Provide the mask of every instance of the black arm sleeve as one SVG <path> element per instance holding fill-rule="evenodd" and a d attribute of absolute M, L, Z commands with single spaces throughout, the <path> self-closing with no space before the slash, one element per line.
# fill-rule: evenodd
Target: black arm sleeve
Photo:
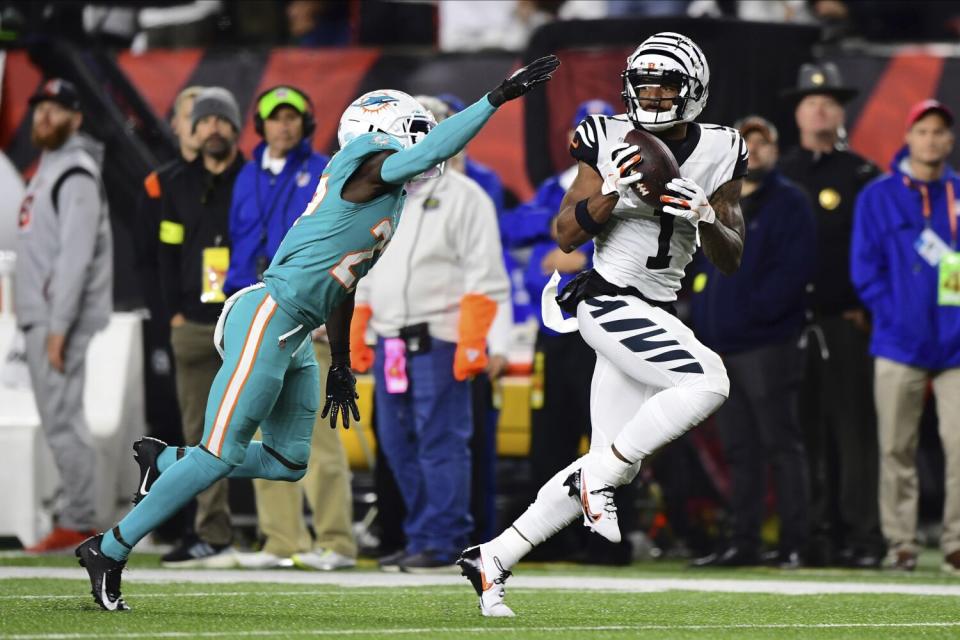
<path fill-rule="evenodd" d="M 159 282 L 163 300 L 170 317 L 182 312 L 181 275 L 183 240 L 178 243 L 158 242 L 158 250 Z M 169 221 L 178 220 L 172 212 L 167 194 L 164 193 L 161 200 L 161 219 Z"/>
<path fill-rule="evenodd" d="M 325 324 L 330 345 L 333 365 L 344 365 L 350 367 L 350 329 L 354 307 L 355 292 L 351 292 L 339 305 L 332 310 Z"/>
<path fill-rule="evenodd" d="M 738 150 L 737 148 L 738 157 L 736 161 L 731 179 L 743 178 L 747 173 L 747 168 L 749 153 L 744 138 L 737 133 L 737 138 Z"/>

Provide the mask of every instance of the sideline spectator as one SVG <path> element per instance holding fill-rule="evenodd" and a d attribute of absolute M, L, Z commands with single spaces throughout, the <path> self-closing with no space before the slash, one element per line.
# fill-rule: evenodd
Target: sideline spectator
<path fill-rule="evenodd" d="M 891 173 L 869 185 L 857 200 L 850 269 L 859 294 L 872 311 L 874 326 L 870 349 L 876 360 L 875 393 L 881 448 L 879 497 L 882 529 L 890 550 L 890 563 L 894 568 L 911 571 L 916 567 L 918 545 L 916 538 L 918 495 L 916 459 L 919 425 L 928 383 L 932 382 L 945 460 L 945 494 L 941 548 L 944 555 L 943 571 L 960 576 L 960 256 L 957 252 L 957 195 L 960 191 L 960 177 L 945 163 L 953 147 L 953 113 L 936 100 L 926 100 L 913 106 L 907 119 L 906 146 L 893 158 Z"/>
<path fill-rule="evenodd" d="M 730 395 L 715 417 L 731 477 L 730 510 L 734 526 L 728 548 L 693 561 L 693 566 L 747 566 L 761 563 L 760 533 L 765 511 L 767 463 L 772 467 L 780 522 L 780 541 L 774 561 L 783 568 L 798 567 L 808 534 L 809 479 L 798 410 L 798 399 L 803 371 L 803 352 L 796 346 L 805 320 L 805 290 L 813 274 L 816 236 L 815 223 L 807 195 L 775 169 L 778 155 L 777 132 L 773 125 L 759 116 L 749 116 L 736 125 L 748 146 L 749 158 L 740 201 L 748 236 L 739 270 L 728 277 L 700 256 L 693 287 L 692 318 L 698 337 L 722 357 L 730 379 Z"/>
<path fill-rule="evenodd" d="M 213 341 L 214 329 L 225 299 L 223 285 L 229 261 L 228 217 L 234 182 L 243 164 L 243 158 L 237 147 L 240 124 L 239 110 L 231 93 L 221 87 L 208 87 L 196 95 L 191 115 L 191 128 L 200 144 L 200 154 L 171 175 L 162 193 L 162 217 L 160 227 L 160 282 L 170 319 L 172 345 L 176 366 L 177 388 L 185 439 L 188 445 L 198 444 L 203 432 L 207 396 L 221 362 Z M 235 560 L 231 547 L 232 531 L 228 502 L 227 482 L 224 478 L 197 495 L 196 536 L 187 539 L 162 558 L 164 566 L 189 567 L 233 567 Z"/>
<path fill-rule="evenodd" d="M 817 227 L 817 256 L 812 303 L 814 316 L 803 340 L 807 346 L 807 363 L 801 401 L 801 413 L 810 465 L 813 534 L 805 560 L 812 565 L 839 564 L 865 568 L 878 566 L 883 556 L 877 502 L 862 498 L 877 494 L 877 436 L 871 386 L 872 365 L 868 352 L 869 320 L 848 276 L 854 201 L 858 193 L 879 171 L 869 161 L 846 149 L 841 133 L 844 123 L 844 103 L 856 96 L 857 90 L 845 86 L 835 64 L 803 64 L 799 70 L 797 87 L 784 92 L 783 97 L 795 105 L 795 118 L 800 134 L 800 144 L 783 155 L 779 166 L 785 176 L 805 188 L 813 203 Z"/>
<path fill-rule="evenodd" d="M 145 384 L 150 391 L 146 396 L 146 416 L 149 435 L 174 446 L 185 446 L 179 408 L 176 402 L 171 402 L 176 396 L 176 381 L 170 337 L 170 315 L 166 308 L 161 290 L 157 285 L 159 278 L 159 231 L 162 214 L 161 198 L 163 190 L 171 175 L 196 158 L 199 152 L 199 144 L 190 124 L 194 99 L 203 87 L 191 86 L 182 90 L 175 99 L 170 124 L 178 145 L 179 155 L 148 174 L 143 183 L 144 189 L 139 200 L 133 237 L 135 248 L 134 266 L 138 273 L 141 291 L 149 316 L 143 323 L 144 339 L 149 355 L 145 363 Z M 154 540 L 179 540 L 185 535 L 191 535 L 195 504 L 190 504 L 154 532 Z"/>
<path fill-rule="evenodd" d="M 84 415 L 83 397 L 87 348 L 94 334 L 107 326 L 112 308 L 112 245 L 108 207 L 101 179 L 102 145 L 79 131 L 83 118 L 78 92 L 69 81 L 51 78 L 29 99 L 33 110 L 31 140 L 42 152 L 38 169 L 26 189 L 19 213 L 14 297 L 17 325 L 24 332 L 27 363 L 44 436 L 53 454 L 65 500 L 53 531 L 26 552 L 48 552 L 70 549 L 95 533 L 95 470 L 98 459 Z"/>
<path fill-rule="evenodd" d="M 179 156 L 161 165 L 144 179 L 144 189 L 138 204 L 134 241 L 136 245 L 135 266 L 138 270 L 145 304 L 150 314 L 149 322 L 145 322 L 146 342 L 153 346 L 148 365 L 153 374 L 152 384 L 169 384 L 171 397 L 174 392 L 172 353 L 170 349 L 170 316 L 164 304 L 162 293 L 156 285 L 159 277 L 159 231 L 162 213 L 161 198 L 164 186 L 175 172 L 196 158 L 199 152 L 199 144 L 191 127 L 191 116 L 194 100 L 203 87 L 192 86 L 180 91 L 175 100 L 170 125 L 178 144 Z M 179 446 L 183 444 L 178 412 L 170 416 L 168 407 L 148 407 L 148 419 L 150 435 Z"/>
<path fill-rule="evenodd" d="M 496 215 L 492 201 L 474 181 L 449 168 L 438 178 L 410 183 L 401 225 L 378 264 L 359 284 L 351 334 L 353 367 L 362 372 L 374 366 L 376 411 L 380 444 L 396 480 L 406 508 L 404 526 L 407 548 L 380 560 L 381 569 L 415 572 L 452 570 L 461 547 L 468 542 L 474 524 L 470 514 L 470 481 L 472 464 L 469 447 L 473 426 L 470 377 L 483 373 L 488 366 L 487 343 L 492 355 L 505 353 L 496 344 L 506 345 L 506 332 L 490 328 L 495 324 L 505 330 L 510 324 L 494 320 L 500 308 L 508 308 L 509 284 L 502 263 Z M 367 321 L 378 337 L 375 355 L 364 343 Z"/>
<path fill-rule="evenodd" d="M 494 385 L 507 371 L 510 331 L 515 318 L 510 301 L 499 305 L 490 334 L 489 361 L 485 370 L 471 379 L 472 412 L 474 427 L 470 443 L 471 459 L 471 514 L 474 520 L 474 529 L 470 542 L 480 544 L 496 535 L 496 432 L 500 411 L 494 402 Z M 491 169 L 469 157 L 464 150 L 447 161 L 446 168 L 464 174 L 479 185 L 492 200 L 499 220 L 503 204 L 503 189 L 499 176 Z M 456 96 L 446 94 L 436 97 L 420 95 L 415 98 L 430 111 L 438 122 L 463 109 L 463 105 Z M 503 251 L 504 265 L 509 277 L 513 263 L 508 253 Z"/>
<path fill-rule="evenodd" d="M 256 131 L 263 139 L 239 174 L 234 189 L 230 217 L 231 257 L 225 288 L 228 294 L 259 281 L 287 231 L 307 208 L 329 158 L 312 150 L 311 143 L 315 128 L 314 109 L 308 95 L 296 87 L 284 85 L 267 89 L 256 98 L 253 117 Z M 298 483 L 253 479 L 259 529 L 266 541 L 260 552 L 237 555 L 238 563 L 245 568 L 272 568 L 293 562 L 299 567 L 327 570 L 354 567 L 357 550 L 352 534 L 352 499 L 348 464 L 338 432 L 317 421 L 314 427 L 308 468 L 303 479 Z M 312 343 L 322 372 L 328 371 L 330 363 L 329 345 L 324 336 Z M 312 509 L 315 541 L 311 537 L 303 517 L 304 495 Z"/>

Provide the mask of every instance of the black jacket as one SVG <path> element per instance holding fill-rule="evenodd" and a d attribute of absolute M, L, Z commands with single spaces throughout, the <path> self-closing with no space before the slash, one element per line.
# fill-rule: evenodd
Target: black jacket
<path fill-rule="evenodd" d="M 850 151 L 840 150 L 824 154 L 795 147 L 782 156 L 779 167 L 783 174 L 806 190 L 811 200 L 817 224 L 817 264 L 813 281 L 815 289 L 811 305 L 820 315 L 838 315 L 846 310 L 863 308 L 851 282 L 849 267 L 854 205 L 857 195 L 864 186 L 880 173 L 878 168 L 869 161 Z"/>
<path fill-rule="evenodd" d="M 804 323 L 806 310 L 805 289 L 813 274 L 816 251 L 814 218 L 808 198 L 800 188 L 774 171 L 768 175 L 758 190 L 740 200 L 748 233 L 739 269 L 729 276 L 720 273 L 702 252 L 698 252 L 691 272 L 696 274 L 693 281 L 692 319 L 697 335 L 705 345 L 725 355 L 777 344 L 796 339 Z"/>
<path fill-rule="evenodd" d="M 243 155 L 238 153 L 234 161 L 223 173 L 214 176 L 204 168 L 202 155 L 190 163 L 184 163 L 168 175 L 163 184 L 161 203 L 160 249 L 159 253 L 161 284 L 167 308 L 171 316 L 181 312 L 187 320 L 210 324 L 215 323 L 222 308 L 222 303 L 205 303 L 201 301 L 203 270 L 203 252 L 206 247 L 229 247 L 228 221 L 234 182 L 244 163 Z"/>

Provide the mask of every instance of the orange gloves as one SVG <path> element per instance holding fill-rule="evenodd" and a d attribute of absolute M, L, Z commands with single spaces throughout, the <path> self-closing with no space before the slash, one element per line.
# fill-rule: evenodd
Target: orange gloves
<path fill-rule="evenodd" d="M 459 338 L 454 359 L 454 378 L 460 382 L 484 371 L 488 363 L 486 348 L 486 337 L 497 312 L 497 302 L 481 294 L 470 293 L 461 298 L 459 329 Z"/>
<path fill-rule="evenodd" d="M 374 350 L 365 343 L 365 337 L 367 326 L 372 314 L 371 306 L 364 304 L 359 304 L 354 307 L 350 330 L 351 369 L 360 373 L 365 373 L 370 369 L 374 361 Z"/>

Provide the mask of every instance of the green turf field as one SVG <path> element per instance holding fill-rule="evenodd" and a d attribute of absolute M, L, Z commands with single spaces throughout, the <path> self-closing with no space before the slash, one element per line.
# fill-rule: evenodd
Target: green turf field
<path fill-rule="evenodd" d="M 156 556 L 137 557 L 124 577 L 124 597 L 134 610 L 126 613 L 101 613 L 90 596 L 82 574 L 64 578 L 9 577 L 14 573 L 64 572 L 74 566 L 71 558 L 0 558 L 0 637 L 47 639 L 98 638 L 342 637 L 355 638 L 610 638 L 703 639 L 806 638 L 960 638 L 960 579 L 945 577 L 937 571 L 938 555 L 927 554 L 917 574 L 906 576 L 888 572 L 743 570 L 691 571 L 678 561 L 663 561 L 613 569 L 567 565 L 523 565 L 508 585 L 508 602 L 519 616 L 512 619 L 483 619 L 477 611 L 475 596 L 466 583 L 448 576 L 429 586 L 408 586 L 402 576 L 384 576 L 367 563 L 356 571 L 334 575 L 297 572 L 162 572 Z M 788 596 L 777 591 L 822 585 L 839 589 L 889 589 L 892 593 L 826 593 Z M 665 583 L 681 586 L 675 590 L 642 592 L 644 585 Z M 350 584 L 293 584 L 281 580 L 346 581 Z M 726 592 L 727 585 L 767 592 Z M 919 588 L 935 595 L 897 593 Z M 524 588 L 524 578 L 538 585 Z M 277 582 L 250 582 L 265 577 Z M 936 595 L 938 589 L 953 595 Z"/>

